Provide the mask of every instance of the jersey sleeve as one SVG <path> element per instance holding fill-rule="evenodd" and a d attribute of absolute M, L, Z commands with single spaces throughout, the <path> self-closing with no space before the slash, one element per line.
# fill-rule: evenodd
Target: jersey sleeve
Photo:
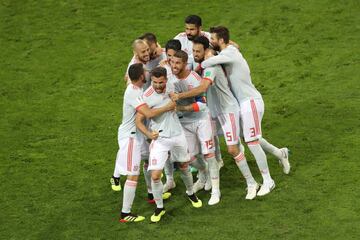
<path fill-rule="evenodd" d="M 205 69 L 204 68 L 203 79 L 209 81 L 210 81 L 210 82 L 212 85 L 215 80 L 216 72 L 216 71 L 215 67 L 209 67 Z"/>
<path fill-rule="evenodd" d="M 224 54 L 220 53 L 219 55 L 211 57 L 201 63 L 201 67 L 205 69 L 205 68 L 216 65 L 221 64 L 225 64 L 230 63 L 234 60 L 232 58 Z"/>
<path fill-rule="evenodd" d="M 135 90 L 137 91 L 133 91 L 131 95 L 129 96 L 127 100 L 130 105 L 135 109 L 137 110 L 142 106 L 146 104 L 142 95 L 142 91 L 140 90 Z"/>

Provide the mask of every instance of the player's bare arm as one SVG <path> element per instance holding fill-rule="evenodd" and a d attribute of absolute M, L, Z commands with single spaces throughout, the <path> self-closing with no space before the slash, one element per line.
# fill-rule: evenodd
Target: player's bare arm
<path fill-rule="evenodd" d="M 169 103 L 164 106 L 159 108 L 155 108 L 151 109 L 147 104 L 144 104 L 137 109 L 137 112 L 141 113 L 143 116 L 149 119 L 159 115 L 165 112 L 175 110 L 176 104 L 175 102 L 171 101 Z"/>
<path fill-rule="evenodd" d="M 150 139 L 154 140 L 158 138 L 159 134 L 157 131 L 149 131 L 145 125 L 144 123 L 145 117 L 144 115 L 138 112 L 136 115 L 135 120 L 136 127 L 149 139 Z"/>
<path fill-rule="evenodd" d="M 189 91 L 178 93 L 170 93 L 170 96 L 173 101 L 178 101 L 176 100 L 187 98 L 194 97 L 206 92 L 211 83 L 209 80 L 205 79 L 203 79 L 200 84 L 199 86 L 194 88 Z"/>

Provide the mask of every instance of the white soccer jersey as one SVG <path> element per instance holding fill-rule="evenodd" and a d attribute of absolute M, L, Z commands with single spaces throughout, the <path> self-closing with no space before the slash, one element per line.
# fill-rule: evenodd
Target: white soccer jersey
<path fill-rule="evenodd" d="M 186 32 L 181 32 L 183 33 L 179 33 L 176 37 L 175 35 L 174 39 L 178 39 L 181 43 L 181 50 L 185 51 L 188 55 L 188 67 L 191 71 L 191 69 L 195 69 L 194 66 L 195 60 L 194 62 L 193 53 L 193 42 L 187 38 Z M 201 31 L 200 34 L 200 36 L 204 36 L 208 38 L 210 40 L 211 35 L 209 32 Z"/>
<path fill-rule="evenodd" d="M 175 75 L 172 79 L 173 82 L 175 87 L 175 92 L 186 92 L 200 85 L 202 79 L 196 72 L 192 71 L 191 71 L 187 77 L 183 79 L 178 79 Z M 182 112 L 182 117 L 180 117 L 180 122 L 183 123 L 190 123 L 195 122 L 208 116 L 208 111 L 207 107 L 204 111 L 196 112 Z M 186 106 L 196 102 L 195 97 L 190 98 L 182 99 L 177 102 L 179 105 Z"/>
<path fill-rule="evenodd" d="M 135 135 L 139 136 L 140 133 L 137 133 L 136 128 L 135 122 L 135 118 L 136 110 L 140 107 L 145 104 L 142 98 L 143 90 L 140 88 L 130 83 L 127 87 L 124 94 L 123 103 L 123 117 L 121 125 L 119 126 L 118 133 L 118 139 L 121 139 L 126 138 L 131 136 L 135 137 Z"/>
<path fill-rule="evenodd" d="M 223 69 L 220 65 L 216 65 L 213 67 L 209 67 L 203 70 L 202 76 L 204 80 L 207 80 L 211 82 L 211 86 L 207 89 L 207 99 L 208 107 L 213 118 L 223 113 L 230 113 L 239 112 L 239 106 L 237 101 L 230 89 L 229 85 L 228 80 Z"/>
<path fill-rule="evenodd" d="M 175 111 L 169 111 L 157 116 L 152 118 L 150 123 L 151 129 L 159 132 L 159 136 L 162 137 L 168 138 L 180 135 L 183 131 L 180 123 Z M 166 92 L 161 94 L 157 93 L 153 87 L 151 86 L 144 92 L 143 97 L 144 102 L 147 103 L 150 108 L 157 108 L 162 107 L 169 103 L 171 100 L 169 96 L 169 93 L 174 91 L 174 86 L 169 82 L 167 81 Z"/>
<path fill-rule="evenodd" d="M 226 72 L 230 82 L 230 87 L 239 104 L 243 101 L 247 100 L 251 98 L 262 98 L 261 94 L 255 87 L 252 83 L 251 79 L 249 66 L 244 58 L 237 48 L 232 45 L 230 45 L 221 51 L 219 55 L 210 58 L 201 63 L 201 66 L 204 68 L 220 64 L 224 64 Z"/>

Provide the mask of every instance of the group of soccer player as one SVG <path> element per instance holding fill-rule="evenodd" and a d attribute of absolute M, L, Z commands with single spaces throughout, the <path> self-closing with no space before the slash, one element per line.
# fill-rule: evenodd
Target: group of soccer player
<path fill-rule="evenodd" d="M 198 208 L 202 207 L 202 202 L 195 193 L 203 189 L 212 191 L 208 205 L 218 204 L 221 198 L 219 169 L 223 166 L 218 135 L 223 135 L 227 146 L 227 151 L 233 158 L 247 184 L 247 193 L 244 199 L 251 200 L 258 196 L 268 195 L 276 185 L 270 174 L 265 152 L 270 153 L 276 157 L 282 165 L 284 173 L 288 174 L 290 170 L 287 148 L 277 148 L 262 137 L 261 122 L 264 112 L 264 103 L 261 95 L 252 83 L 248 64 L 240 52 L 238 45 L 230 40 L 229 30 L 224 26 L 211 27 L 209 32 L 202 31 L 202 22 L 200 16 L 192 15 L 185 18 L 185 31 L 167 42 L 163 50 L 153 33 L 146 33 L 134 41 L 132 46 L 134 55 L 129 64 L 125 77 L 127 87 L 124 95 L 122 123 L 118 131 L 119 148 L 116 159 L 115 170 L 111 178 L 112 190 L 121 191 L 120 175 L 127 176 L 123 189 L 123 199 L 120 222 L 138 222 L 144 220 L 144 217 L 131 212 L 140 173 L 141 160 L 144 160 L 143 171 L 148 193 L 148 202 L 157 204 L 154 213 L 151 217 L 151 222 L 159 222 L 165 213 L 164 200 L 170 197 L 170 192 L 176 185 L 174 178 L 174 162 L 180 171 L 181 178 L 186 188 L 186 194 L 193 207 Z M 244 154 L 245 149 L 240 140 L 240 134 L 255 159 L 263 179 L 261 186 L 253 177 Z M 194 184 L 190 166 L 195 167 L 198 171 L 197 180 Z M 161 182 L 163 170 L 166 177 L 166 183 Z"/>

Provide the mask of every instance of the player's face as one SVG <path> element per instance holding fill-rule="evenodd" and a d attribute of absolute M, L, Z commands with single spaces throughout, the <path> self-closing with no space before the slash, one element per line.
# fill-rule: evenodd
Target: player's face
<path fill-rule="evenodd" d="M 156 92 L 159 93 L 163 93 L 165 92 L 167 80 L 166 77 L 162 76 L 158 78 L 154 76 L 151 77 L 152 83 L 152 85 Z"/>
<path fill-rule="evenodd" d="M 188 39 L 191 41 L 197 36 L 199 36 L 201 29 L 200 31 L 200 27 L 198 27 L 194 24 L 185 24 L 185 31 Z"/>
<path fill-rule="evenodd" d="M 200 63 L 204 60 L 205 54 L 205 50 L 202 44 L 193 44 L 193 54 L 195 62 Z"/>
<path fill-rule="evenodd" d="M 219 39 L 218 38 L 216 34 L 217 33 L 211 33 L 211 35 L 210 42 L 213 47 L 214 50 L 216 51 L 220 51 Z"/>
<path fill-rule="evenodd" d="M 150 53 L 150 59 L 155 59 L 157 55 L 156 56 L 157 45 L 158 44 L 154 43 L 149 44 L 148 42 Z"/>
<path fill-rule="evenodd" d="M 172 58 L 171 63 L 171 67 L 173 74 L 177 75 L 181 74 L 181 72 L 185 70 L 187 64 L 183 62 L 181 58 L 173 57 Z"/>
<path fill-rule="evenodd" d="M 136 48 L 136 54 L 140 61 L 144 62 L 142 63 L 147 63 L 150 59 L 150 50 L 148 45 L 146 44 L 139 44 Z"/>
<path fill-rule="evenodd" d="M 175 55 L 176 51 L 172 49 L 168 49 L 166 52 L 167 58 L 169 62 L 170 63 L 173 56 Z"/>

